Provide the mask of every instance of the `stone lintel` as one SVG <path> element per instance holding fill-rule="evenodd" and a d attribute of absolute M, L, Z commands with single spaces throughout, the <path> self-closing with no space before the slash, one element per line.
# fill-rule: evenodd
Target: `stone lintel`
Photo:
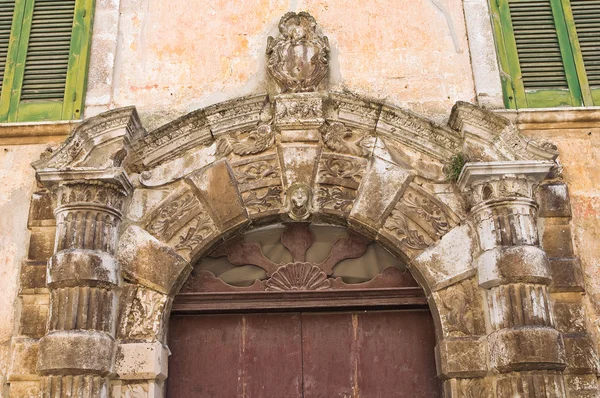
<path fill-rule="evenodd" d="M 477 258 L 479 285 L 487 289 L 497 286 L 510 283 L 530 283 L 548 285 L 551 281 L 548 258 L 543 250 L 535 246 L 525 246 L 500 246 L 485 252 Z"/>
<path fill-rule="evenodd" d="M 162 380 L 166 379 L 168 372 L 167 366 L 168 362 L 169 350 L 159 342 L 151 343 L 132 343 L 119 345 L 115 368 L 115 372 L 121 380 Z"/>
<path fill-rule="evenodd" d="M 465 164 L 457 182 L 459 188 L 462 192 L 469 186 L 475 183 L 485 181 L 494 177 L 503 177 L 508 175 L 521 176 L 525 177 L 536 182 L 542 181 L 548 174 L 555 164 L 554 162 L 533 160 L 521 160 L 519 161 L 478 162 L 468 163 Z"/>
<path fill-rule="evenodd" d="M 50 287 L 57 287 L 105 284 L 118 285 L 119 277 L 119 267 L 117 262 L 112 256 L 105 252 L 93 250 L 80 249 L 62 250 L 53 255 L 49 261 L 48 267 L 47 282 Z"/>
<path fill-rule="evenodd" d="M 59 331 L 51 332 L 39 341 L 39 354 L 37 366 L 38 372 L 44 375 L 74 374 L 89 373 L 104 376 L 108 375 L 112 370 L 116 348 L 115 340 L 106 333 L 86 330 L 72 330 L 68 331 Z"/>

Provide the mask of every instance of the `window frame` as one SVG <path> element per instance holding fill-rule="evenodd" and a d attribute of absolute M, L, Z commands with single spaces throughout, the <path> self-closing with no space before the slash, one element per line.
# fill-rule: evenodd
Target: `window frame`
<path fill-rule="evenodd" d="M 492 25 L 497 53 L 503 94 L 504 104 L 507 109 L 532 108 L 542 108 L 562 106 L 593 106 L 594 102 L 600 106 L 600 89 L 592 91 L 589 85 L 577 33 L 575 22 L 569 0 L 549 0 L 553 14 L 554 23 L 562 58 L 565 75 L 569 90 L 526 90 L 522 81 L 520 65 L 509 6 L 509 1 L 527 1 L 525 0 L 490 0 L 490 6 Z"/>
<path fill-rule="evenodd" d="M 25 122 L 71 120 L 81 118 L 84 105 L 91 45 L 92 33 L 95 5 L 95 0 L 76 0 L 75 5 L 72 31 L 70 41 L 68 65 L 64 96 L 61 101 L 53 100 L 39 100 L 21 101 L 21 93 L 25 68 L 25 61 L 27 54 L 35 0 L 16 0 L 11 30 L 4 77 L 0 97 L 0 122 Z"/>

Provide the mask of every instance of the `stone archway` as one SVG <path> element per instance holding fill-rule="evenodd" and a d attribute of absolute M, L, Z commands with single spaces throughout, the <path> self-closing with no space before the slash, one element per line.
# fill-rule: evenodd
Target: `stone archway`
<path fill-rule="evenodd" d="M 302 87 L 290 86 L 275 60 L 268 66 L 285 93 L 246 97 L 197 110 L 150 133 L 142 127 L 134 108 L 119 109 L 91 118 L 79 126 L 63 146 L 35 164 L 38 179 L 56 194 L 56 250 L 48 265 L 47 282 L 51 293 L 49 331 L 40 341 L 37 368 L 42 378 L 43 396 L 101 397 L 111 393 L 117 397 L 162 397 L 162 382 L 167 376 L 166 326 L 172 300 L 191 271 L 191 265 L 217 243 L 251 227 L 305 217 L 348 227 L 380 243 L 404 259 L 427 295 L 436 326 L 438 375 L 444 380 L 445 396 L 551 397 L 566 396 L 563 370 L 567 364 L 563 336 L 556 329 L 548 289 L 552 280 L 546 255 L 539 245 L 534 187 L 551 174 L 557 154 L 551 146 L 525 139 L 507 120 L 467 103 L 456 103 L 447 126 L 438 125 L 404 110 L 346 93 L 318 91 L 323 63 L 316 65 Z M 447 179 L 444 168 L 459 153 L 482 162 L 465 164 L 458 182 Z M 300 186 L 310 199 L 306 208 L 295 212 L 290 198 Z M 311 39 L 326 54 L 326 40 L 317 35 Z"/>

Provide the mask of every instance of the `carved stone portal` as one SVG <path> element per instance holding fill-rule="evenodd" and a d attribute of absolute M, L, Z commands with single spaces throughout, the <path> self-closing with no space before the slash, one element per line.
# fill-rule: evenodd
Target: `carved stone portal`
<path fill-rule="evenodd" d="M 40 277 L 33 288 L 24 287 L 23 313 L 30 310 L 31 296 L 49 304 L 50 322 L 41 316 L 37 326 L 19 328 L 23 336 L 15 342 L 9 379 L 11 397 L 39 396 L 93 398 L 136 396 L 160 396 L 168 362 L 164 336 L 174 297 L 180 290 L 221 289 L 228 284 L 206 273 L 190 275 L 194 264 L 209 253 L 227 256 L 232 264 L 254 264 L 266 277 L 249 286 L 227 288 L 258 290 L 260 294 L 288 295 L 323 294 L 348 285 L 332 277 L 332 268 L 343 260 L 360 254 L 370 240 L 379 243 L 404 262 L 427 295 L 438 334 L 437 359 L 446 397 L 480 396 L 517 397 L 597 396 L 597 359 L 585 327 L 572 331 L 553 305 L 557 280 L 552 263 L 576 267 L 576 261 L 548 259 L 538 239 L 536 185 L 547 178 L 558 154 L 554 148 L 527 140 L 509 120 L 471 104 L 457 102 L 446 125 L 438 125 L 411 112 L 345 92 L 315 91 L 327 74 L 329 44 L 308 13 L 288 13 L 281 19 L 279 37 L 269 40 L 269 72 L 285 95 L 258 94 L 199 109 L 149 133 L 142 127 L 134 107 L 112 110 L 78 124 L 66 143 L 34 164 L 36 175 L 58 207 L 42 220 L 32 205 L 32 241 L 56 227 L 55 253 L 34 253 L 24 262 L 22 284 L 28 283 L 25 272 L 50 260 L 47 272 L 30 273 Z M 338 241 L 325 261 L 308 263 L 305 256 L 311 241 L 301 220 L 341 226 L 360 233 Z M 259 245 L 238 240 L 247 229 L 288 222 L 282 242 L 292 254 L 292 260 L 277 264 L 263 256 Z M 446 178 L 444 169 L 459 153 L 484 163 L 469 166 L 459 184 Z M 580 286 L 576 296 L 560 304 L 560 313 L 583 314 Z M 568 221 L 554 228 L 569 229 Z"/>

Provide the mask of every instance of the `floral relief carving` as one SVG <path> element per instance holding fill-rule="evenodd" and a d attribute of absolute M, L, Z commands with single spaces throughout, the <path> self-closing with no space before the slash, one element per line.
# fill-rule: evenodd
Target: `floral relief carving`
<path fill-rule="evenodd" d="M 252 183 L 258 181 L 268 179 L 276 179 L 280 178 L 280 171 L 275 160 L 261 160 L 240 166 L 234 167 L 234 173 L 237 180 L 240 184 Z"/>
<path fill-rule="evenodd" d="M 319 177 L 338 178 L 346 180 L 350 180 L 349 182 L 357 187 L 361 180 L 364 170 L 364 165 L 360 163 L 348 159 L 331 157 L 323 158 L 319 172 Z"/>
<path fill-rule="evenodd" d="M 489 397 L 490 393 L 483 379 L 459 379 L 459 392 L 458 396 L 466 398 L 478 398 Z"/>
<path fill-rule="evenodd" d="M 262 189 L 249 191 L 242 194 L 244 205 L 250 213 L 255 214 L 278 209 L 282 204 L 281 194 L 283 193 L 281 186 L 273 186 Z"/>
<path fill-rule="evenodd" d="M 216 227 L 206 212 L 201 212 L 196 218 L 189 223 L 189 228 L 185 228 L 179 231 L 175 236 L 177 242 L 173 248 L 177 251 L 193 251 L 193 249 L 199 246 L 202 242 L 216 231 Z"/>
<path fill-rule="evenodd" d="M 357 156 L 367 157 L 372 152 L 375 142 L 375 137 L 357 133 L 349 129 L 341 122 L 334 121 L 326 124 L 322 129 L 323 139 L 326 147 L 335 152 Z"/>
<path fill-rule="evenodd" d="M 266 291 L 283 291 L 306 290 L 323 290 L 331 288 L 331 282 L 326 275 L 318 266 L 308 263 L 292 263 L 283 266 L 276 270 L 266 284 Z"/>
<path fill-rule="evenodd" d="M 123 392 L 123 394 L 124 398 L 147 398 L 148 394 L 147 387 L 144 386 L 139 384 L 130 384 L 123 386 L 124 391 Z"/>
<path fill-rule="evenodd" d="M 412 210 L 433 227 L 437 235 L 441 236 L 450 230 L 450 225 L 448 219 L 440 207 L 432 200 L 426 197 L 418 195 L 414 191 L 409 191 L 403 198 L 403 202 L 408 208 Z"/>
<path fill-rule="evenodd" d="M 406 217 L 400 210 L 394 209 L 390 215 L 384 226 L 384 229 L 390 232 L 401 243 L 412 249 L 419 250 L 425 249 L 429 246 L 424 237 L 416 230 L 409 227 Z"/>
<path fill-rule="evenodd" d="M 355 191 L 346 189 L 341 187 L 331 187 L 321 186 L 317 192 L 317 202 L 321 208 L 340 211 L 345 213 L 350 211 L 353 205 L 355 198 Z"/>
<path fill-rule="evenodd" d="M 172 234 L 168 232 L 173 229 L 172 226 L 177 224 L 186 216 L 198 214 L 193 210 L 199 207 L 199 203 L 193 192 L 188 190 L 179 196 L 168 200 L 165 203 L 147 225 L 147 230 L 151 233 L 158 237 L 164 237 L 168 240 Z"/>
<path fill-rule="evenodd" d="M 161 333 L 164 311 L 168 302 L 168 296 L 145 288 L 130 285 L 126 290 L 126 299 L 124 315 L 125 317 L 121 324 L 121 333 L 125 338 L 144 339 L 151 339 L 156 337 Z"/>
<path fill-rule="evenodd" d="M 480 301 L 478 297 L 478 288 L 472 280 L 467 280 L 453 285 L 434 294 L 438 296 L 436 301 L 442 305 L 438 308 L 442 323 L 444 334 L 453 337 L 460 337 L 485 334 L 485 327 L 483 321 L 483 314 L 480 307 Z"/>
<path fill-rule="evenodd" d="M 241 156 L 253 155 L 263 152 L 273 145 L 275 141 L 275 134 L 270 125 L 262 125 L 255 129 L 249 132 L 236 133 L 219 137 L 216 142 L 217 148 L 217 154 L 221 156 L 227 156 L 231 153 Z"/>
<path fill-rule="evenodd" d="M 123 205 L 123 198 L 126 194 L 121 189 L 114 185 L 106 183 L 96 182 L 88 182 L 86 183 L 76 183 L 63 185 L 61 191 L 59 198 L 59 205 L 71 205 L 77 203 L 99 204 L 120 211 Z"/>
<path fill-rule="evenodd" d="M 270 74 L 280 87 L 283 92 L 300 92 L 315 91 L 318 85 L 328 73 L 328 55 L 330 48 L 327 37 L 317 33 L 317 23 L 311 15 L 305 12 L 289 12 L 282 17 L 279 23 L 279 34 L 277 38 L 269 37 L 266 51 L 269 56 L 267 68 Z"/>

